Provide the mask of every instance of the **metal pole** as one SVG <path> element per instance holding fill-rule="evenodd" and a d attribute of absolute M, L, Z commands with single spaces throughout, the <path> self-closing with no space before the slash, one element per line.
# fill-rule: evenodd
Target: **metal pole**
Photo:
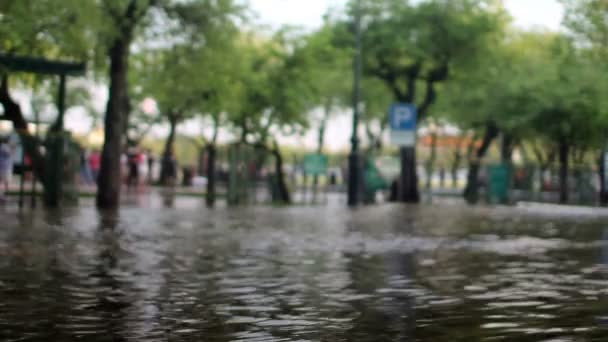
<path fill-rule="evenodd" d="M 353 128 L 351 140 L 351 152 L 349 156 L 349 171 L 348 194 L 348 206 L 355 206 L 359 203 L 360 167 L 358 129 L 359 113 L 360 107 L 361 87 L 360 82 L 362 71 L 362 48 L 361 25 L 361 0 L 357 0 L 355 6 L 355 26 L 356 40 L 354 64 L 353 111 Z"/>
<path fill-rule="evenodd" d="M 63 73 L 60 77 L 60 82 L 58 92 L 58 103 L 57 101 L 58 115 L 57 120 L 50 133 L 50 149 L 48 152 L 48 165 L 50 165 L 49 175 L 47 173 L 48 183 L 45 189 L 45 204 L 50 207 L 56 207 L 60 205 L 62 195 L 63 167 L 64 141 L 63 137 L 65 106 L 66 84 L 66 77 Z"/>
<path fill-rule="evenodd" d="M 60 81 L 58 93 L 58 129 L 59 132 L 63 132 L 64 124 L 65 105 L 66 89 L 66 76 L 67 75 L 64 74 L 60 75 Z"/>
<path fill-rule="evenodd" d="M 23 139 L 21 139 L 21 147 L 22 151 L 21 156 L 21 170 L 19 192 L 19 198 L 18 205 L 19 209 L 22 209 L 24 205 L 24 191 L 25 175 L 26 171 L 25 162 L 25 149 Z"/>

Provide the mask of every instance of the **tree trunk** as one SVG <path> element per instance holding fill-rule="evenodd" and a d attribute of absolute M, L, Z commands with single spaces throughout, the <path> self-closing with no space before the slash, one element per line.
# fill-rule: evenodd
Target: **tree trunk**
<path fill-rule="evenodd" d="M 398 201 L 406 203 L 417 203 L 420 201 L 420 197 L 418 189 L 418 183 L 416 159 L 416 152 L 415 147 L 403 147 L 400 149 L 401 165 L 401 172 L 398 187 Z"/>
<path fill-rule="evenodd" d="M 160 180 L 160 184 L 166 186 L 171 178 L 176 176 L 177 170 L 175 170 L 173 151 L 174 151 L 174 144 L 177 124 L 178 120 L 176 114 L 170 113 L 169 116 L 170 131 L 165 143 L 162 159 L 161 166 Z"/>
<path fill-rule="evenodd" d="M 217 149 L 214 142 L 207 146 L 207 184 L 206 201 L 206 205 L 210 208 L 214 206 L 216 197 L 216 159 Z"/>
<path fill-rule="evenodd" d="M 458 146 L 454 156 L 454 161 L 453 161 L 451 173 L 452 173 L 452 184 L 453 188 L 458 188 L 458 171 L 462 162 L 463 154 L 461 150 L 461 146 Z M 470 143 L 466 147 L 466 160 L 471 160 L 473 155 L 475 144 L 477 137 L 475 133 L 471 139 Z"/>
<path fill-rule="evenodd" d="M 608 205 L 608 184 L 606 184 L 606 172 L 608 172 L 606 169 L 606 163 L 605 156 L 608 151 L 605 147 L 601 152 L 599 158 L 599 164 L 598 166 L 600 182 L 600 186 L 599 195 L 600 205 L 604 206 Z"/>
<path fill-rule="evenodd" d="M 452 188 L 457 188 L 458 186 L 458 170 L 459 170 L 462 158 L 462 154 L 460 150 L 459 150 L 454 153 L 454 157 L 451 168 Z"/>
<path fill-rule="evenodd" d="M 464 195 L 465 199 L 470 203 L 477 203 L 479 197 L 478 193 L 479 189 L 479 172 L 481 165 L 481 161 L 486 154 L 494 139 L 498 136 L 499 132 L 498 127 L 493 123 L 491 122 L 486 125 L 486 129 L 481 146 L 478 149 L 474 157 L 470 159 L 470 163 Z"/>
<path fill-rule="evenodd" d="M 287 204 L 291 203 L 290 195 L 285 180 L 283 169 L 283 161 L 282 156 L 276 142 L 272 152 L 275 157 L 275 173 L 277 190 L 278 196 L 278 200 L 280 203 Z"/>
<path fill-rule="evenodd" d="M 559 149 L 560 171 L 559 175 L 560 181 L 560 195 L 559 200 L 561 204 L 567 203 L 569 199 L 568 174 L 569 168 L 569 161 L 570 147 L 568 143 L 565 139 L 561 139 L 559 143 Z"/>
<path fill-rule="evenodd" d="M 131 39 L 127 37 L 119 37 L 113 43 L 109 51 L 110 63 L 110 78 L 109 97 L 106 110 L 105 121 L 105 139 L 102 152 L 100 170 L 98 180 L 97 206 L 101 208 L 114 208 L 118 207 L 120 200 L 121 178 L 121 155 L 123 144 L 124 121 L 127 113 L 127 109 L 125 105 L 128 101 L 128 83 L 127 85 L 129 51 Z"/>
<path fill-rule="evenodd" d="M 467 202 L 473 204 L 477 203 L 479 199 L 479 172 L 481 165 L 479 160 L 475 160 L 470 162 L 469 168 L 467 176 L 467 182 L 464 193 L 464 197 Z"/>

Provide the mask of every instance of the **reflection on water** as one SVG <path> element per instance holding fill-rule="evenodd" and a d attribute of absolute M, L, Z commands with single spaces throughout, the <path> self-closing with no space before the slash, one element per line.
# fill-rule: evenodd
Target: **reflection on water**
<path fill-rule="evenodd" d="M 353 211 L 336 206 L 325 208 L 250 208 L 206 210 L 200 203 L 184 209 L 153 209 L 127 208 L 118 213 L 76 209 L 21 216 L 7 211 L 0 214 L 0 334 L 3 341 L 444 341 L 605 341 L 608 337 L 608 226 L 593 216 L 554 219 L 514 208 L 484 209 L 448 205 L 429 207 L 384 206 Z M 159 208 L 169 203 L 161 200 Z"/>

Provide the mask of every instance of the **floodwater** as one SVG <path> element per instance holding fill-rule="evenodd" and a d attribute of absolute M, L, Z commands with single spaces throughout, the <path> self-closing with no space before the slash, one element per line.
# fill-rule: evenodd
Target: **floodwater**
<path fill-rule="evenodd" d="M 447 203 L 428 206 L 387 205 L 350 210 L 334 204 L 317 207 L 264 207 L 203 209 L 197 199 L 173 209 L 150 204 L 147 208 L 125 207 L 117 215 L 85 208 L 20 215 L 11 208 L 0 209 L 0 341 L 434 341 L 534 341 L 555 342 L 608 340 L 608 224 L 607 215 L 527 210 L 519 208 L 476 208 Z"/>

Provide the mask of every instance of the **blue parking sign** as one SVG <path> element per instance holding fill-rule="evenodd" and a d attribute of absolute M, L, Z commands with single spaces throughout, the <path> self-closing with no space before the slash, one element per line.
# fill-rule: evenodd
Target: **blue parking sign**
<path fill-rule="evenodd" d="M 411 146 L 415 145 L 416 138 L 417 118 L 417 110 L 415 105 L 406 103 L 398 103 L 391 106 L 389 117 L 391 138 L 391 142 L 396 145 L 403 146 Z"/>
<path fill-rule="evenodd" d="M 390 126 L 392 130 L 403 131 L 416 131 L 417 115 L 417 111 L 415 105 L 411 104 L 403 103 L 398 103 L 393 105 L 392 106 L 390 112 Z"/>

